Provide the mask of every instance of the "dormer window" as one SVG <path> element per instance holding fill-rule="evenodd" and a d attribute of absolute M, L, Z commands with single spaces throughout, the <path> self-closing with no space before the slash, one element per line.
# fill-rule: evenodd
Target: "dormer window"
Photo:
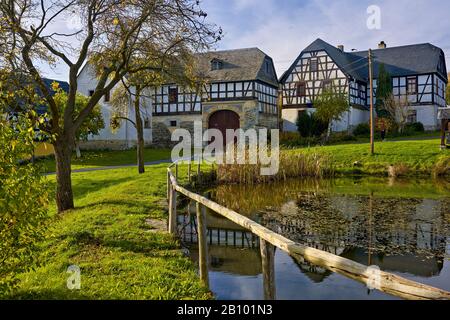
<path fill-rule="evenodd" d="M 272 75 L 272 72 L 271 63 L 267 58 L 264 62 L 264 69 L 266 74 L 271 75 Z"/>
<path fill-rule="evenodd" d="M 223 64 L 222 61 L 221 61 L 217 59 L 213 59 L 211 62 L 211 70 L 219 70 L 223 68 Z"/>

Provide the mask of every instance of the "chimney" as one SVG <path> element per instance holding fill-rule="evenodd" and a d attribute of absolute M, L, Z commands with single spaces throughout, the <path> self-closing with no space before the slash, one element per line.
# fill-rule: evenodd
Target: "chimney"
<path fill-rule="evenodd" d="M 381 41 L 378 45 L 378 49 L 385 49 L 387 47 L 385 42 L 383 41 Z"/>
<path fill-rule="evenodd" d="M 344 52 L 344 45 L 338 45 L 337 47 L 340 51 Z"/>

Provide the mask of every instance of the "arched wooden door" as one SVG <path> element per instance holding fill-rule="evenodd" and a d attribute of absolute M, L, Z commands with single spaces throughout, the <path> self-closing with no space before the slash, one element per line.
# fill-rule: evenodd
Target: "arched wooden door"
<path fill-rule="evenodd" d="M 217 129 L 221 131 L 224 140 L 224 144 L 227 143 L 226 138 L 226 130 L 231 129 L 235 130 L 240 128 L 240 122 L 239 115 L 233 111 L 227 110 L 221 110 L 212 114 L 209 119 L 208 127 L 211 129 Z"/>

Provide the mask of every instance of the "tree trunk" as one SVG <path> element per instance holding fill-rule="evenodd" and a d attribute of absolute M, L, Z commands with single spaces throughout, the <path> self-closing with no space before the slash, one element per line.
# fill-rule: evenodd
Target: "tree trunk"
<path fill-rule="evenodd" d="M 79 142 L 76 142 L 75 148 L 76 152 L 76 157 L 77 159 L 81 158 L 81 153 L 80 149 Z"/>
<path fill-rule="evenodd" d="M 137 87 L 136 90 L 136 94 L 134 104 L 136 122 L 137 140 L 137 157 L 139 175 L 145 172 L 144 159 L 144 140 L 143 125 L 141 116 L 140 111 L 140 95 L 141 91 L 139 87 Z"/>
<path fill-rule="evenodd" d="M 71 176 L 71 160 L 72 148 L 70 142 L 63 137 L 58 137 L 54 145 L 55 149 L 56 171 L 57 182 L 56 193 L 56 198 L 58 213 L 60 213 L 74 208 L 72 185 Z"/>

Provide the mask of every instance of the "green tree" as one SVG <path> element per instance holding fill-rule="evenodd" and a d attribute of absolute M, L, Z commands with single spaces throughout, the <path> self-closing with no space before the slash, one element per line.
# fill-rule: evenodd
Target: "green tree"
<path fill-rule="evenodd" d="M 382 62 L 379 66 L 379 70 L 377 82 L 376 103 L 376 111 L 379 116 L 387 116 L 388 113 L 385 107 L 385 101 L 391 96 L 392 92 L 392 80 L 391 76 L 387 70 L 386 70 L 385 66 Z"/>
<path fill-rule="evenodd" d="M 78 144 L 82 141 L 86 141 L 90 135 L 98 135 L 100 131 L 105 128 L 105 124 L 103 119 L 100 105 L 97 104 L 85 119 L 75 134 L 75 145 L 77 158 L 81 158 L 81 152 Z M 57 88 L 56 93 L 53 97 L 59 109 L 63 112 L 67 107 L 68 96 L 66 92 L 58 88 L 58 84 L 55 82 L 51 85 L 55 88 Z M 89 98 L 77 92 L 75 100 L 75 109 L 74 113 L 77 117 L 81 111 L 85 108 L 89 101 Z"/>
<path fill-rule="evenodd" d="M 349 106 L 348 97 L 345 93 L 337 92 L 332 91 L 334 90 L 325 90 L 314 100 L 314 106 L 316 109 L 315 116 L 320 120 L 328 124 L 327 135 L 327 142 L 331 134 L 333 121 L 340 121 L 345 112 L 349 110 Z"/>
<path fill-rule="evenodd" d="M 11 87 L 5 89 L 5 82 L 0 81 L 0 211 L 0 296 L 7 294 L 13 289 L 17 281 L 16 275 L 31 268 L 35 265 L 34 256 L 37 240 L 42 238 L 45 230 L 45 219 L 47 215 L 48 201 L 48 189 L 45 178 L 41 175 L 39 167 L 29 161 L 19 164 L 25 160 L 31 159 L 34 151 L 35 143 L 35 130 L 38 124 L 44 122 L 43 118 L 38 117 L 34 111 L 22 112 L 13 111 L 14 107 L 25 107 L 33 89 L 22 97 L 25 88 L 11 91 Z"/>
<path fill-rule="evenodd" d="M 157 87 L 165 83 L 176 83 L 181 86 L 184 86 L 187 90 L 198 93 L 204 82 L 204 78 L 196 72 L 195 63 L 195 58 L 189 50 L 183 50 L 180 48 L 179 54 L 175 57 L 170 58 L 166 56 L 162 61 L 155 52 L 152 59 L 148 59 L 148 57 L 136 57 L 130 62 L 138 66 L 147 66 L 144 70 L 128 76 L 117 86 L 113 92 L 111 102 L 114 112 L 111 123 L 112 130 L 114 130 L 121 126 L 122 120 L 130 122 L 136 130 L 137 140 L 137 154 L 138 172 L 141 174 L 145 172 L 144 159 L 144 148 L 145 144 L 144 137 L 143 113 L 149 106 L 149 89 L 153 87 Z M 159 70 L 159 65 L 165 65 L 163 74 Z"/>
<path fill-rule="evenodd" d="M 179 56 L 180 48 L 197 52 L 206 50 L 221 38 L 221 29 L 209 24 L 198 0 L 79 0 L 67 1 L 16 0 L 0 2 L 0 38 L 2 42 L 0 49 L 0 69 L 7 66 L 18 73 L 26 73 L 40 90 L 49 107 L 50 121 L 40 127 L 52 136 L 55 149 L 56 169 L 56 202 L 59 212 L 74 208 L 71 172 L 71 158 L 75 145 L 77 131 L 102 97 L 119 83 L 123 77 L 144 70 L 148 65 L 129 64 L 135 57 L 152 59 L 156 51 L 161 59 Z M 45 64 L 55 65 L 59 63 L 67 66 L 69 85 L 67 105 L 63 113 L 58 107 L 51 92 L 44 82 L 42 73 L 37 66 Z M 95 89 L 86 106 L 78 114 L 75 109 L 78 86 L 78 74 L 87 61 L 93 64 L 98 82 Z M 68 31 L 55 32 L 58 23 L 72 19 L 75 13 L 79 18 L 79 25 Z M 159 71 L 164 72 L 165 64 L 159 66 Z"/>

